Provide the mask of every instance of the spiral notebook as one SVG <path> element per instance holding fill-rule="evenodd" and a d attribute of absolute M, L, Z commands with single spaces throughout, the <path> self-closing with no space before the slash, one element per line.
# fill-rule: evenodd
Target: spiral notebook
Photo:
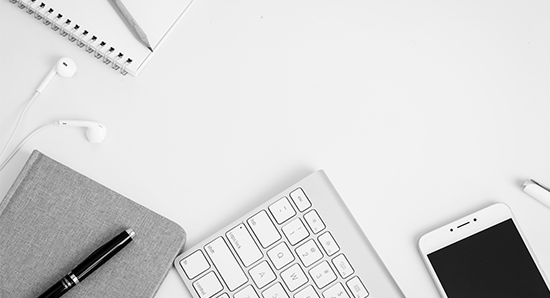
<path fill-rule="evenodd" d="M 103 63 L 124 75 L 129 74 L 137 77 L 161 45 L 181 20 L 195 0 L 125 0 L 124 5 L 146 34 L 153 50 L 152 52 L 135 38 L 130 30 L 108 0 L 96 0 L 92 1 L 82 0 L 9 0 L 14 4 L 43 24 L 54 31 L 52 35 L 56 33 L 60 35 L 82 48 Z"/>
<path fill-rule="evenodd" d="M 63 298 L 103 298 L 107 297 L 126 298 L 149 298 L 154 296 L 171 267 L 172 261 L 183 248 L 186 237 L 185 231 L 176 223 L 47 156 L 35 150 L 31 155 L 10 189 L 0 204 L 0 298 L 31 298 L 36 297 L 58 281 L 96 249 L 122 231 L 131 228 L 136 233 L 132 242 L 89 276 L 65 294 Z"/>

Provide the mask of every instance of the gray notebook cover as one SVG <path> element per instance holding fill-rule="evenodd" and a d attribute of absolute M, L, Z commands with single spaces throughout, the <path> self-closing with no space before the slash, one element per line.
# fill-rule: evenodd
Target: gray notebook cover
<path fill-rule="evenodd" d="M 172 262 L 184 245 L 186 234 L 179 225 L 94 181 L 35 150 L 5 197 L 0 203 L 0 297 L 5 298 L 19 297 L 24 298 L 36 297 L 60 279 L 100 246 L 127 228 L 133 229 L 136 235 L 133 241 L 106 263 L 62 297 L 75 297 L 120 298 L 153 297 L 171 267 Z"/>

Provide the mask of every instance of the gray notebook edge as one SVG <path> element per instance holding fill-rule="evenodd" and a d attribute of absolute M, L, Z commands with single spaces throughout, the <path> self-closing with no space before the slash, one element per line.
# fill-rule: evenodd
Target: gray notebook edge
<path fill-rule="evenodd" d="M 14 193 L 18 190 L 20 186 L 23 181 L 28 175 L 30 171 L 37 159 L 41 156 L 40 152 L 35 150 L 31 154 L 29 158 L 19 173 L 6 194 L 0 203 L 0 217 L 4 211 L 11 201 L 11 198 L 14 197 Z M 15 293 L 3 288 L 3 285 L 0 284 L 0 297 L 13 298 L 17 297 Z"/>
<path fill-rule="evenodd" d="M 33 150 L 33 151 L 20 172 L 4 197 L 2 201 L 0 201 L 0 216 L 8 205 L 15 192 L 17 191 L 24 180 L 29 174 L 36 161 L 44 155 L 38 150 Z"/>
<path fill-rule="evenodd" d="M 25 191 L 21 185 L 25 185 L 25 180 L 31 178 L 36 166 L 41 166 L 48 163 L 55 167 L 62 167 L 71 172 L 79 176 L 116 195 L 117 200 L 122 199 L 129 200 L 131 204 L 135 204 L 155 214 L 159 219 L 162 218 L 165 224 L 168 224 L 171 235 L 170 240 L 177 243 L 178 248 L 166 253 L 166 257 L 171 260 L 162 264 L 162 274 L 157 274 L 149 297 L 153 297 L 158 291 L 161 285 L 172 268 L 172 262 L 183 250 L 187 236 L 185 231 L 180 225 L 165 217 L 149 209 L 92 179 L 76 171 L 68 166 L 57 161 L 51 158 L 37 150 L 33 150 L 27 161 L 14 181 L 3 199 L 0 203 L 0 217 L 12 201 L 13 198 L 19 196 L 18 191 Z M 6 289 L 2 289 L 2 285 L 0 285 L 0 290 L 8 291 Z"/>

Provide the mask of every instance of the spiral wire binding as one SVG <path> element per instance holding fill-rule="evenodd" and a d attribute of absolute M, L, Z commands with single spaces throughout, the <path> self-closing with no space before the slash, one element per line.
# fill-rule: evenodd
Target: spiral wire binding
<path fill-rule="evenodd" d="M 54 9 L 50 7 L 46 10 L 46 5 L 43 1 L 39 3 L 35 0 L 26 1 L 22 0 L 9 0 L 12 4 L 16 4 L 19 8 L 34 16 L 37 20 L 41 20 L 45 26 L 50 26 L 53 31 L 58 31 L 61 36 L 66 37 L 70 42 L 74 42 L 78 46 L 85 49 L 88 53 L 93 54 L 95 58 L 100 59 L 107 65 L 111 64 L 111 68 L 115 70 L 119 70 L 122 75 L 128 75 L 127 66 L 134 61 L 130 58 L 124 59 L 124 54 L 119 52 L 117 55 L 113 46 L 107 46 L 107 42 L 100 41 L 97 37 L 86 30 L 81 30 L 80 25 L 76 24 L 72 25 L 73 22 L 69 18 L 64 19 L 62 14 L 58 13 L 56 15 Z"/>

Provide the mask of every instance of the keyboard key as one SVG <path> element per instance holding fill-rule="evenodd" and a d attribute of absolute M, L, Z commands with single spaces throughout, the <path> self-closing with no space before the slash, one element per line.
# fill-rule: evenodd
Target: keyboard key
<path fill-rule="evenodd" d="M 319 242 L 327 254 L 327 255 L 331 256 L 340 250 L 339 246 L 338 245 L 332 236 L 329 232 L 327 232 L 318 237 Z"/>
<path fill-rule="evenodd" d="M 350 298 L 341 283 L 337 283 L 324 292 L 323 293 L 323 297 L 326 298 Z"/>
<path fill-rule="evenodd" d="M 191 254 L 184 259 L 180 260 L 180 265 L 189 279 L 193 279 L 200 274 L 207 270 L 210 266 L 203 253 L 199 249 L 197 251 Z"/>
<path fill-rule="evenodd" d="M 295 211 L 289 202 L 287 197 L 283 197 L 269 207 L 270 212 L 271 212 L 278 224 L 282 224 L 283 223 L 295 215 L 296 213 Z"/>
<path fill-rule="evenodd" d="M 280 283 L 275 283 L 274 285 L 270 287 L 262 293 L 263 298 L 289 298 L 289 297 L 286 291 L 285 291 Z"/>
<path fill-rule="evenodd" d="M 193 283 L 193 286 L 201 298 L 208 298 L 213 296 L 219 292 L 224 288 L 216 276 L 214 272 L 210 272 L 204 276 Z"/>
<path fill-rule="evenodd" d="M 359 278 L 359 277 L 356 276 L 352 278 L 347 282 L 347 285 L 354 298 L 364 298 L 369 296 L 369 293 Z"/>
<path fill-rule="evenodd" d="M 252 237 L 246 228 L 243 224 L 240 224 L 234 228 L 225 234 L 226 235 L 230 243 L 240 258 L 246 268 L 258 260 L 262 258 L 262 254 Z"/>
<path fill-rule="evenodd" d="M 315 210 L 312 210 L 303 216 L 313 233 L 316 234 L 320 232 L 325 229 L 325 225 Z"/>
<path fill-rule="evenodd" d="M 340 256 L 335 257 L 332 261 L 335 267 L 339 273 L 342 278 L 346 278 L 350 276 L 350 275 L 354 273 L 354 270 L 348 261 L 346 257 L 342 254 L 338 255 Z"/>
<path fill-rule="evenodd" d="M 309 273 L 315 283 L 320 290 L 329 284 L 337 278 L 327 261 L 324 261 L 319 264 L 311 269 Z"/>
<path fill-rule="evenodd" d="M 257 288 L 262 288 L 268 284 L 272 281 L 276 279 L 276 276 L 273 271 L 269 265 L 266 261 L 263 261 L 251 269 L 250 268 L 249 274 L 256 284 Z"/>
<path fill-rule="evenodd" d="M 305 194 L 302 188 L 298 188 L 290 193 L 290 196 L 296 205 L 298 209 L 298 210 L 302 212 L 310 207 L 311 207 L 311 203 Z"/>
<path fill-rule="evenodd" d="M 307 267 L 314 263 L 323 257 L 323 255 L 316 244 L 312 239 L 311 239 L 306 242 L 296 249 L 296 253 L 301 260 L 305 267 Z"/>
<path fill-rule="evenodd" d="M 277 241 L 282 237 L 277 230 L 273 223 L 269 217 L 266 211 L 263 210 L 256 214 L 247 221 L 251 229 L 258 239 L 260 243 L 265 249 Z"/>
<path fill-rule="evenodd" d="M 291 244 L 292 245 L 294 245 L 309 236 L 309 233 L 302 222 L 301 218 L 296 218 L 288 224 L 281 229 Z"/>
<path fill-rule="evenodd" d="M 281 242 L 268 252 L 267 254 L 270 259 L 274 265 L 276 269 L 280 269 L 282 268 L 294 260 L 294 256 L 291 252 L 286 244 L 287 243 Z"/>
<path fill-rule="evenodd" d="M 294 264 L 286 270 L 281 273 L 281 276 L 283 280 L 291 292 L 295 290 L 307 282 L 308 280 L 306 276 L 299 265 L 298 264 Z"/>
<path fill-rule="evenodd" d="M 251 285 L 248 285 L 238 292 L 234 294 L 234 298 L 259 298 L 259 297 Z"/>
<path fill-rule="evenodd" d="M 319 297 L 313 286 L 309 285 L 295 294 L 294 298 L 319 298 Z"/>
<path fill-rule="evenodd" d="M 248 279 L 232 254 L 222 237 L 219 237 L 206 245 L 205 250 L 209 256 L 228 288 L 232 291 L 248 281 Z"/>

